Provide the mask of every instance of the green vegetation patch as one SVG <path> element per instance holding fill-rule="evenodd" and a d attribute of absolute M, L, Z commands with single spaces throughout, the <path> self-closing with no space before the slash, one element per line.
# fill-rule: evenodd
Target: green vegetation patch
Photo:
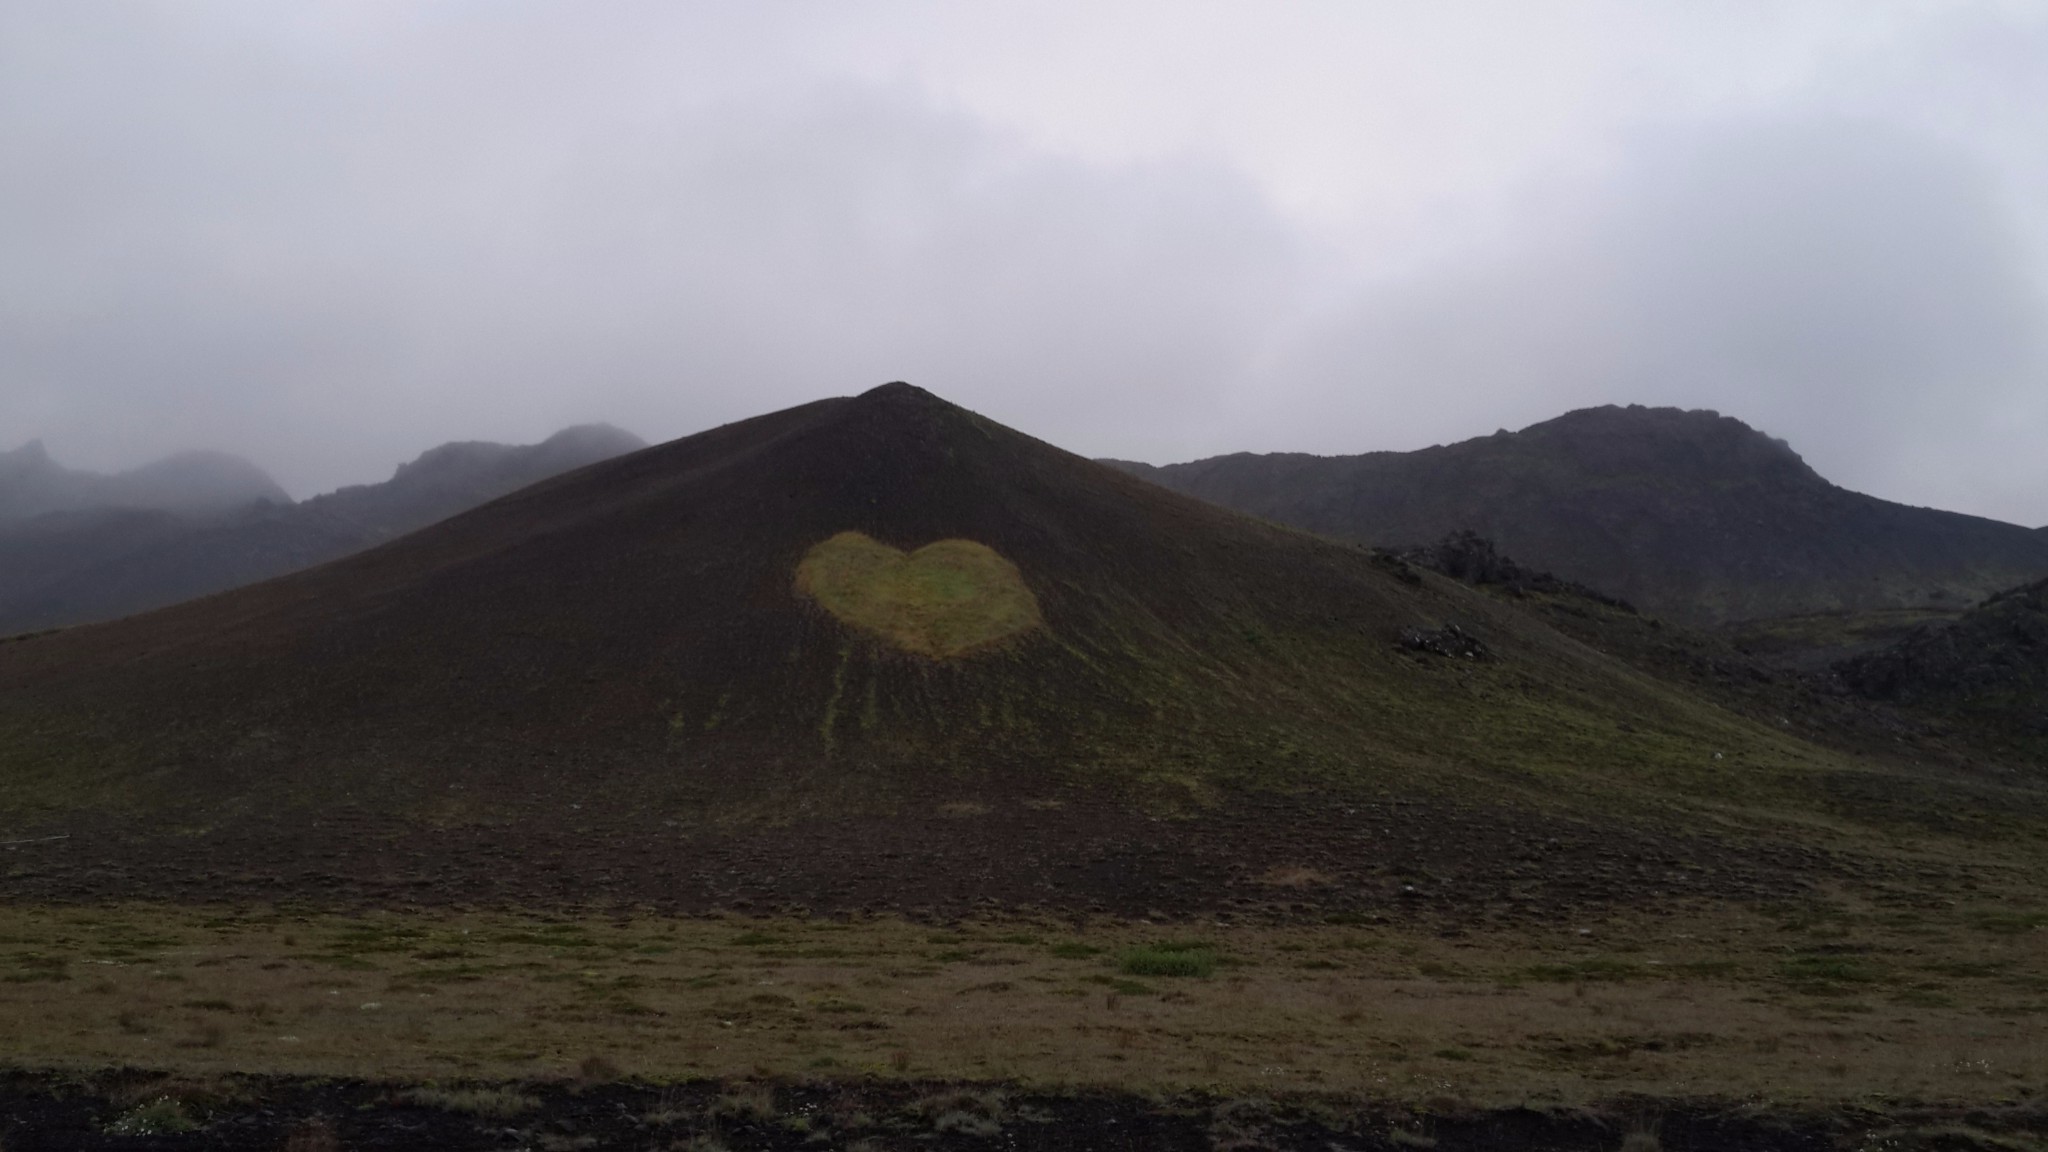
<path fill-rule="evenodd" d="M 1803 955 L 1787 959 L 1780 964 L 1780 975 L 1797 989 L 1814 994 L 1838 993 L 1844 986 L 1869 984 L 1878 980 L 1881 974 L 1871 962 L 1851 956 L 1829 955 Z"/>
<path fill-rule="evenodd" d="M 9 983 L 61 982 L 71 979 L 68 972 L 68 961 L 65 957 L 32 952 L 16 954 L 6 959 L 4 969 L 0 969 L 0 980 Z"/>
<path fill-rule="evenodd" d="M 182 1102 L 166 1095 L 147 1102 L 128 1111 L 106 1127 L 110 1134 L 125 1136 L 156 1136 L 182 1134 L 193 1131 L 200 1126 L 187 1112 Z"/>
<path fill-rule="evenodd" d="M 983 544 L 963 539 L 941 540 L 907 554 L 856 531 L 841 532 L 810 549 L 796 573 L 796 588 L 849 626 L 880 638 L 904 650 L 933 658 L 947 658 L 988 646 L 1043 625 L 1039 605 L 1014 564 Z"/>
<path fill-rule="evenodd" d="M 1630 961 L 1607 957 L 1592 957 L 1559 963 L 1534 964 L 1524 970 L 1523 975 L 1528 980 L 1565 983 L 1588 981 L 1622 981 L 1647 975 L 1642 966 Z"/>
<path fill-rule="evenodd" d="M 1119 969 L 1128 975 L 1166 977 L 1207 977 L 1213 973 L 1218 963 L 1218 954 L 1212 946 L 1201 942 L 1181 941 L 1165 941 L 1128 949 L 1119 956 Z"/>
<path fill-rule="evenodd" d="M 1978 912 L 1973 918 L 1974 926 L 1983 931 L 2004 935 L 2019 935 L 2048 927 L 2048 912 L 2002 911 Z"/>
<path fill-rule="evenodd" d="M 466 1114 L 488 1119 L 511 1119 L 537 1108 L 540 1102 L 533 1097 L 509 1088 L 427 1085 L 406 1090 L 400 1094 L 401 1101 L 413 1105 Z"/>

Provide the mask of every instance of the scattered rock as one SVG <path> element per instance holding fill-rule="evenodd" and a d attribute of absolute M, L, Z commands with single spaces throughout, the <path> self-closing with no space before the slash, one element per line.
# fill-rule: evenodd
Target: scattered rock
<path fill-rule="evenodd" d="M 1398 644 L 1406 650 L 1445 657 L 1484 660 L 1492 660 L 1492 654 L 1483 642 L 1453 622 L 1433 631 L 1412 628 L 1404 630 Z"/>

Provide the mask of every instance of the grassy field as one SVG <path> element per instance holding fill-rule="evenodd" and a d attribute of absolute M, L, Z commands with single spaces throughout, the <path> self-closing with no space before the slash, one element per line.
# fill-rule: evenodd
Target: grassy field
<path fill-rule="evenodd" d="M 1874 910 L 1845 898 L 1745 913 L 1723 909 L 1647 923 L 1618 918 L 1511 935 L 1441 934 L 1387 925 L 1282 927 L 976 922 L 941 927 L 900 921 L 588 918 L 442 913 L 347 915 L 145 905 L 0 908 L 0 1061 L 19 1067 L 148 1067 L 195 1075 L 258 1071 L 445 1082 L 573 1077 L 592 1063 L 641 1079 L 880 1076 L 1146 1091 L 1327 1092 L 1397 1101 L 1567 1105 L 1628 1095 L 1770 1099 L 1774 1104 L 1877 1102 L 2030 1103 L 2048 1080 L 2048 913 L 1994 902 L 1923 911 Z"/>

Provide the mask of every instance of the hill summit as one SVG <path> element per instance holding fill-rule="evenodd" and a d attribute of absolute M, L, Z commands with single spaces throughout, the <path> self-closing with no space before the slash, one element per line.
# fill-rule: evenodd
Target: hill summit
<path fill-rule="evenodd" d="M 748 898 L 897 906 L 984 897 L 1077 907 L 1105 901 L 1212 908 L 1280 865 L 1326 877 L 1351 905 L 1398 899 L 1400 860 L 1479 901 L 1516 899 L 1502 869 L 1531 837 L 1608 854 L 1678 854 L 1743 887 L 1772 852 L 1701 833 L 1695 805 L 1842 805 L 1828 780 L 1876 771 L 1692 698 L 1593 651 L 1495 598 L 1388 557 L 1246 518 L 1102 467 L 900 383 L 738 422 L 561 475 L 351 559 L 137 618 L 0 643 L 0 815 L 14 831 L 72 828 L 79 867 L 46 883 L 153 883 L 200 872 L 216 887 L 319 874 L 469 897 L 514 886 L 687 903 Z M 1623 878 L 1589 855 L 1586 870 L 1558 872 L 1582 896 Z"/>
<path fill-rule="evenodd" d="M 1174 489 L 1242 511 L 1329 535 L 1384 546 L 1414 546 L 1471 530 L 1528 564 L 1625 598 L 1659 615 L 1698 625 L 1807 613 L 1917 608 L 1959 611 L 1994 592 L 2048 574 L 2048 533 L 1961 514 L 1901 505 L 1840 488 L 1818 475 L 1785 443 L 1717 412 L 1634 406 L 1585 408 L 1524 429 L 1416 451 L 1325 457 L 1297 454 L 1236 454 L 1158 468 L 1122 462 L 1118 465 Z"/>

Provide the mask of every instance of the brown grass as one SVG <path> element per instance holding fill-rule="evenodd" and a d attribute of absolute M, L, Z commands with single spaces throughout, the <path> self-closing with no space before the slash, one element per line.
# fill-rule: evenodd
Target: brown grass
<path fill-rule="evenodd" d="M 1570 924 L 1443 938 L 1421 928 L 1201 926 L 1220 963 L 1210 978 L 1128 978 L 1119 957 L 1157 941 L 1156 925 L 969 924 L 943 934 L 907 922 L 593 920 L 566 922 L 480 914 L 325 916 L 166 907 L 0 908 L 1 953 L 57 954 L 105 975 L 113 990 L 96 996 L 0 981 L 0 1061 L 35 1066 L 151 1066 L 190 1075 L 269 1072 L 443 1080 L 589 1079 L 592 1051 L 651 1080 L 869 1073 L 1149 1089 L 1328 1090 L 1390 1099 L 1576 1103 L 1628 1093 L 1828 1102 L 1884 1094 L 1933 1100 L 1995 1100 L 2048 1077 L 2038 1024 L 2048 1009 L 2048 956 L 2040 931 L 1989 931 L 1980 908 L 1906 914 L 1840 900 L 1825 915 L 1716 911 L 1659 920 L 1609 919 L 1584 938 Z M 211 999 L 271 1006 L 263 1021 L 241 1012 L 212 1046 L 178 1047 L 183 1030 L 137 1030 L 134 1021 L 179 1017 L 185 1003 Z"/>

